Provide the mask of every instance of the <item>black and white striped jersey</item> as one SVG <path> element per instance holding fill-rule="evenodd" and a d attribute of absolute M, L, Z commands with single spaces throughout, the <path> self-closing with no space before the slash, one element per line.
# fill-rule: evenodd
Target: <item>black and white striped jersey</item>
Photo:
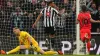
<path fill-rule="evenodd" d="M 48 6 L 44 8 L 41 12 L 44 18 L 44 26 L 47 27 L 51 27 L 55 26 L 55 22 L 56 24 L 55 20 L 56 16 L 59 12 L 57 10 L 50 6 Z"/>

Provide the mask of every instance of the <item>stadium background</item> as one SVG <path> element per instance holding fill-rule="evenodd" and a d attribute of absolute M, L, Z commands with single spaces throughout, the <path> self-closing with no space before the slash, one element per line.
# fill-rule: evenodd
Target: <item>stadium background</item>
<path fill-rule="evenodd" d="M 43 21 L 42 23 L 43 19 L 43 18 L 40 20 L 38 24 L 36 29 L 34 29 L 32 28 L 32 24 L 33 24 L 42 8 L 46 7 L 45 6 L 44 0 L 0 0 L 0 49 L 2 49 L 6 51 L 8 51 L 14 48 L 19 44 L 18 41 L 18 40 L 14 34 L 13 35 L 12 28 L 14 27 L 18 27 L 22 30 L 28 31 L 32 36 L 35 36 L 35 38 L 39 43 L 41 46 L 41 43 L 44 43 L 44 41 L 47 36 L 45 36 L 44 32 Z M 55 43 L 56 41 L 59 45 L 59 41 L 60 39 L 63 44 L 62 51 L 64 51 L 65 54 L 73 54 L 74 50 L 75 52 L 76 46 L 75 48 L 76 44 L 75 45 L 76 37 L 76 26 L 75 22 L 76 18 L 76 10 L 75 6 L 76 2 L 75 0 L 54 0 L 55 4 L 61 9 L 59 9 L 62 14 L 63 14 L 62 17 L 57 17 L 56 20 L 57 18 L 56 31 L 57 29 L 56 34 L 56 39 Z M 93 34 L 92 36 L 97 42 L 96 41 L 97 46 L 95 50 L 94 48 L 91 52 L 91 54 L 95 54 L 99 54 L 100 50 L 98 53 L 97 52 L 99 49 L 99 44 L 100 42 L 98 40 L 99 35 L 99 30 L 96 29 L 99 27 L 96 27 L 100 25 L 98 23 L 98 25 L 94 27 L 93 25 L 92 30 L 92 31 L 98 33 L 98 34 Z M 97 1 L 93 1 L 95 2 L 97 7 L 96 10 L 97 10 L 99 3 L 97 2 L 100 2 L 99 0 L 95 0 Z M 86 0 L 86 4 L 89 4 L 90 2 L 90 0 Z M 24 50 L 20 50 L 22 51 L 17 53 L 23 53 L 21 54 L 25 53 L 23 52 Z M 55 51 L 57 47 L 58 49 L 59 47 L 58 48 L 56 44 L 55 46 Z M 45 47 L 43 44 L 41 47 Z M 31 50 L 30 53 L 33 53 Z M 46 49 L 48 48 L 43 48 Z M 85 49 L 84 47 L 83 49 Z"/>

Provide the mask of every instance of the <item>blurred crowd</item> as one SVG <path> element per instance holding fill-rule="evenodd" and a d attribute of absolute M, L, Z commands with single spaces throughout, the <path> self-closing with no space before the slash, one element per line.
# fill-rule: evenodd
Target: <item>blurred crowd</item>
<path fill-rule="evenodd" d="M 32 29 L 32 25 L 36 19 L 42 8 L 43 9 L 46 5 L 45 0 L 0 0 L 0 34 L 3 35 L 9 35 L 12 33 L 8 33 L 12 30 L 13 27 L 20 27 L 18 28 L 23 29 L 30 32 L 31 30 L 32 32 L 33 27 Z M 62 17 L 57 17 L 60 18 L 56 21 L 58 21 L 57 27 L 62 28 L 66 29 L 65 30 L 70 32 L 75 31 L 75 25 L 76 13 L 76 9 L 75 5 L 76 7 L 75 3 L 76 5 L 76 0 L 54 0 L 55 4 L 58 6 L 58 10 L 62 13 Z M 92 0 L 86 0 L 87 7 L 91 13 L 93 19 L 98 20 L 100 20 L 100 7 L 98 2 L 100 2 L 99 0 L 94 1 Z M 95 31 L 99 32 L 100 31 L 99 28 L 100 28 L 99 24 L 93 24 L 92 31 L 97 32 Z"/>
<path fill-rule="evenodd" d="M 33 30 L 32 25 L 36 19 L 42 8 L 43 9 L 46 5 L 46 4 L 45 0 L 0 0 L 0 34 L 3 35 L 8 35 L 12 34 L 10 33 L 13 27 L 20 27 L 18 28 L 23 29 L 30 32 L 31 31 Z M 71 24 L 69 23 L 66 24 L 66 21 L 70 22 L 67 20 L 66 19 L 68 15 L 69 17 L 73 16 L 72 19 L 75 19 L 75 7 L 73 7 L 73 3 L 75 3 L 75 0 L 70 0 L 72 1 L 66 0 L 54 0 L 55 3 L 58 7 L 58 11 L 59 9 L 62 14 L 63 14 L 62 17 L 56 17 L 60 19 L 56 20 L 59 22 L 57 27 L 65 27 L 67 28 L 72 26 L 66 26 L 67 24 Z M 68 12 L 70 15 L 70 16 L 67 14 Z M 64 18 L 63 20 L 60 18 Z M 73 21 L 72 23 L 75 24 L 73 23 L 74 21 L 74 20 L 71 21 Z"/>
<path fill-rule="evenodd" d="M 100 0 L 87 0 L 87 7 L 91 14 L 91 17 L 95 20 L 100 20 Z M 92 23 L 92 32 L 100 32 L 100 23 Z"/>

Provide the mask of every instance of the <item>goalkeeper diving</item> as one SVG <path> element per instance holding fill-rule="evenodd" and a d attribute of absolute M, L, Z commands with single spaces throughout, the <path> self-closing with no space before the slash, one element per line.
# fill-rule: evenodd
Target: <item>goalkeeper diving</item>
<path fill-rule="evenodd" d="M 16 35 L 19 40 L 19 46 L 18 46 L 15 48 L 7 52 L 5 52 L 5 54 L 11 54 L 16 52 L 20 50 L 21 49 L 31 49 L 32 47 L 33 51 L 35 51 L 45 55 L 50 55 L 57 54 L 57 52 L 55 51 L 46 51 L 46 52 L 40 48 L 37 42 L 29 33 L 25 31 L 21 31 L 19 28 L 15 27 L 14 29 L 13 27 L 13 31 L 15 35 Z M 0 53 L 2 54 L 2 52 Z M 3 53 L 4 55 L 4 51 Z"/>

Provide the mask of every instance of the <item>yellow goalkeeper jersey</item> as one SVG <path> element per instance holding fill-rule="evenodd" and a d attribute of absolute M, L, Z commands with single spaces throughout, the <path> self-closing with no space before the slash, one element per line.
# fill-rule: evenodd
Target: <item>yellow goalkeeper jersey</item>
<path fill-rule="evenodd" d="M 36 40 L 27 32 L 25 31 L 21 31 L 20 34 L 20 36 L 18 36 L 20 44 L 26 45 L 30 45 L 32 42 L 32 45 L 37 46 L 38 44 Z M 31 42 L 30 42 L 28 38 L 32 39 L 31 40 Z"/>

